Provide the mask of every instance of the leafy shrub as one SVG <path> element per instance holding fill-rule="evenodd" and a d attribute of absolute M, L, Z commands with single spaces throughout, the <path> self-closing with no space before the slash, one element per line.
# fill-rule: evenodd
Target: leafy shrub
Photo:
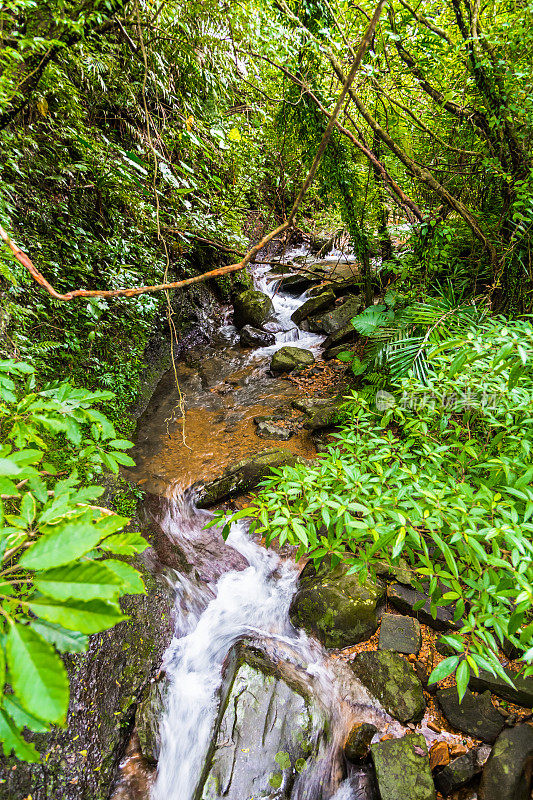
<path fill-rule="evenodd" d="M 133 465 L 133 461 L 124 451 L 132 446 L 129 441 L 116 439 L 114 427 L 95 405 L 114 396 L 108 392 L 91 392 L 71 387 L 67 382 L 51 384 L 38 391 L 34 386 L 34 368 L 25 362 L 0 361 L 0 688 L 0 740 L 6 755 L 13 751 L 17 757 L 29 761 L 38 761 L 39 753 L 21 734 L 24 728 L 37 732 L 47 731 L 50 725 L 64 723 L 69 699 L 68 677 L 60 653 L 85 651 L 89 635 L 110 627 L 125 619 L 118 602 L 121 595 L 145 592 L 141 576 L 129 563 L 112 556 L 131 556 L 144 550 L 148 545 L 138 533 L 123 531 L 129 520 L 95 504 L 104 488 L 94 485 L 80 487 L 79 471 L 101 473 L 104 466 L 116 473 L 120 464 Z M 61 473 L 57 466 L 56 448 L 61 452 Z"/>
<path fill-rule="evenodd" d="M 531 442 L 533 431 L 533 328 L 527 320 L 508 323 L 500 317 L 471 325 L 461 338 L 434 344 L 427 352 L 429 367 L 425 383 L 414 377 L 401 379 L 395 397 L 387 392 L 377 399 L 380 410 L 355 393 L 347 404 L 350 419 L 336 436 L 338 442 L 312 464 L 283 468 L 266 481 L 251 507 L 240 513 L 253 517 L 252 527 L 269 542 L 290 543 L 319 563 L 327 555 L 334 565 L 342 561 L 363 579 L 374 574 L 377 561 L 386 563 L 393 572 L 403 558 L 410 567 L 414 586 L 429 594 L 434 616 L 438 606 L 449 606 L 460 625 L 459 631 L 442 639 L 457 653 L 444 661 L 432 675 L 436 681 L 455 671 L 460 697 L 464 694 L 471 673 L 484 668 L 507 679 L 498 658 L 498 648 L 507 639 L 520 650 L 525 675 L 533 675 L 533 543 L 533 504 Z"/>

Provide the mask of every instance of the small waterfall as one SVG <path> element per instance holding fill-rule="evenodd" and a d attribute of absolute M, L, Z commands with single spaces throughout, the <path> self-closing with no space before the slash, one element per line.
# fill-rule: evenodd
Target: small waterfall
<path fill-rule="evenodd" d="M 203 527 L 210 514 L 196 510 L 190 500 L 181 497 L 170 502 L 163 523 L 170 538 L 193 549 L 196 541 L 203 545 L 206 533 L 214 537 L 219 562 L 230 567 L 214 584 L 193 583 L 190 577 L 177 576 L 175 588 L 178 624 L 176 634 L 166 654 L 163 667 L 168 680 L 166 707 L 160 727 L 160 746 L 156 779 L 151 794 L 152 800 L 198 800 L 218 717 L 226 667 L 236 644 L 247 639 L 265 653 L 270 662 L 278 664 L 280 676 L 314 698 L 329 719 L 334 733 L 330 740 L 317 730 L 316 737 L 320 742 L 319 755 L 314 764 L 297 778 L 291 794 L 292 800 L 326 800 L 332 796 L 342 779 L 341 748 L 356 713 L 352 703 L 346 701 L 321 645 L 303 632 L 295 630 L 289 621 L 289 606 L 295 589 L 298 572 L 294 564 L 256 544 L 248 534 L 242 521 L 233 525 L 227 543 L 223 543 L 217 528 L 204 531 Z M 390 720 L 361 685 L 357 699 L 363 719 Z M 236 552 L 242 558 L 242 568 L 233 569 Z"/>

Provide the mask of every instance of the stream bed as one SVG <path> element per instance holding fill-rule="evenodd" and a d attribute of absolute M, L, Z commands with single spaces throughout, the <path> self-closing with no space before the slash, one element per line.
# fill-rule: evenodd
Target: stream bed
<path fill-rule="evenodd" d="M 166 652 L 160 676 L 137 711 L 135 745 L 123 762 L 113 800 L 332 800 L 372 800 L 377 796 L 373 777 L 368 768 L 347 764 L 341 748 L 355 722 L 373 722 L 379 731 L 398 736 L 407 730 L 386 713 L 342 660 L 329 655 L 319 642 L 291 624 L 288 611 L 302 566 L 263 546 L 248 535 L 244 522 L 234 524 L 226 542 L 217 527 L 204 529 L 212 514 L 195 506 L 195 487 L 217 477 L 227 465 L 275 445 L 307 458 L 317 455 L 310 434 L 305 429 L 285 442 L 267 442 L 256 435 L 253 417 L 286 407 L 303 392 L 294 382 L 268 374 L 272 353 L 287 343 L 319 353 L 324 336 L 300 330 L 289 317 L 307 299 L 279 292 L 279 280 L 263 266 L 254 268 L 255 287 L 271 296 L 276 316 L 265 327 L 275 335 L 275 344 L 255 350 L 245 349 L 238 344 L 238 331 L 226 321 L 217 328 L 209 345 L 193 351 L 162 379 L 141 421 L 134 456 L 137 464 L 129 476 L 152 496 L 146 512 L 179 555 L 185 567 L 163 565 L 163 573 L 174 594 L 174 636 Z M 435 736 L 423 723 L 421 729 L 429 742 Z M 286 260 L 301 254 L 301 250 L 286 254 Z"/>

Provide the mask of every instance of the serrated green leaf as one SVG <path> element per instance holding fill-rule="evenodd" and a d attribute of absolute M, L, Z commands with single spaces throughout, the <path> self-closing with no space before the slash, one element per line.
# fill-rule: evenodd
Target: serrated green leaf
<path fill-rule="evenodd" d="M 68 678 L 64 665 L 52 646 L 27 625 L 12 624 L 6 640 L 7 660 L 11 685 L 22 706 L 31 714 L 56 724 L 64 721 L 68 706 L 69 692 Z"/>
<path fill-rule="evenodd" d="M 66 601 L 62 603 L 51 598 L 42 598 L 29 603 L 30 609 L 38 616 L 50 622 L 56 623 L 69 630 L 78 631 L 85 634 L 92 634 L 111 627 L 127 618 L 120 610 L 118 606 L 109 602 L 94 600 L 87 602 L 76 600 Z"/>
<path fill-rule="evenodd" d="M 71 598 L 79 598 L 84 600 L 101 599 L 109 599 L 115 597 L 119 594 L 121 579 L 103 562 L 82 562 L 75 564 L 70 564 L 41 572 L 36 575 L 34 581 L 35 588 L 44 595 L 59 600 L 65 600 Z"/>
<path fill-rule="evenodd" d="M 0 708 L 0 738 L 5 756 L 9 757 L 13 751 L 17 758 L 30 763 L 37 763 L 40 757 L 33 744 L 28 742 L 24 739 L 11 718 L 7 715 L 4 709 Z"/>
<path fill-rule="evenodd" d="M 35 570 L 46 569 L 66 564 L 80 557 L 94 548 L 105 534 L 99 527 L 84 522 L 68 524 L 51 533 L 40 537 L 23 555 L 19 563 L 25 568 Z"/>
<path fill-rule="evenodd" d="M 44 639 L 52 644 L 61 652 L 71 652 L 75 653 L 86 652 L 88 645 L 88 637 L 80 632 L 68 630 L 59 625 L 42 620 L 34 619 L 30 624 L 32 628 Z"/>
<path fill-rule="evenodd" d="M 123 593 L 128 594 L 138 594 L 146 592 L 144 583 L 140 573 L 132 566 L 126 562 L 113 559 L 107 559 L 104 564 L 117 575 L 121 582 L 121 588 Z"/>
<path fill-rule="evenodd" d="M 145 539 L 138 533 L 121 533 L 110 536 L 100 543 L 100 549 L 105 550 L 117 555 L 134 555 L 143 551 L 149 546 Z"/>

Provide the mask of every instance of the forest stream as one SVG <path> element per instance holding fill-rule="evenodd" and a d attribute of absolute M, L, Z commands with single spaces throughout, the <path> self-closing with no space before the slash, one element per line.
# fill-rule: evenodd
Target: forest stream
<path fill-rule="evenodd" d="M 302 392 L 294 383 L 267 373 L 273 351 L 291 342 L 320 354 L 323 336 L 302 331 L 289 318 L 307 296 L 294 297 L 279 290 L 279 278 L 266 267 L 254 267 L 254 285 L 272 298 L 276 316 L 265 327 L 275 334 L 275 344 L 255 350 L 239 348 L 237 330 L 228 323 L 216 330 L 211 347 L 177 365 L 177 376 L 185 412 L 185 425 L 179 418 L 179 396 L 173 370 L 163 378 L 140 424 L 134 474 L 136 481 L 153 495 L 147 511 L 172 544 L 183 553 L 192 569 L 185 574 L 173 568 L 164 571 L 175 595 L 174 637 L 165 655 L 160 680 L 154 683 L 136 718 L 143 756 L 136 738 L 123 763 L 114 800 L 246 800 L 264 797 L 299 800 L 369 800 L 377 796 L 370 768 L 348 765 L 341 748 L 356 721 L 376 724 L 378 740 L 385 730 L 397 736 L 409 730 L 388 715 L 341 659 L 330 656 L 318 641 L 292 626 L 288 611 L 302 566 L 251 539 L 243 522 L 234 523 L 225 543 L 218 528 L 203 529 L 212 515 L 194 504 L 199 485 L 220 474 L 226 465 L 269 447 L 254 432 L 253 417 L 289 403 Z M 315 454 L 309 432 L 304 431 L 281 445 L 306 458 Z M 436 735 L 422 721 L 420 729 L 429 743 Z M 285 254 L 287 261 L 304 253 L 302 249 Z M 333 267 L 341 256 L 334 251 L 329 257 Z"/>

